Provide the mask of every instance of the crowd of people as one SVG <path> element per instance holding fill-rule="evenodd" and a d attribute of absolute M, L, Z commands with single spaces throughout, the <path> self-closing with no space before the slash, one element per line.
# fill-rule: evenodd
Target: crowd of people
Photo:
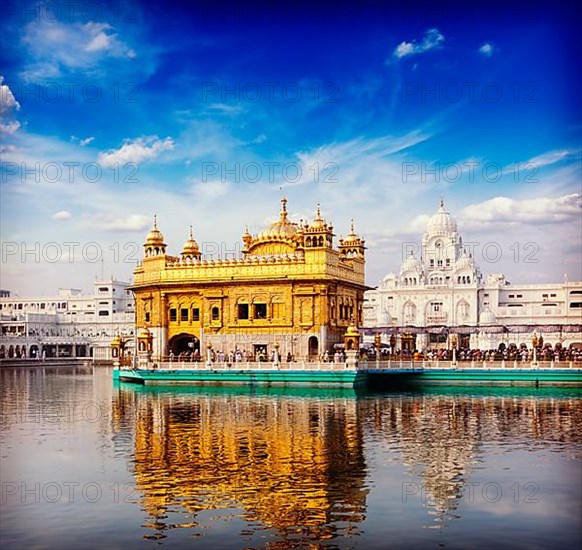
<path fill-rule="evenodd" d="M 520 361 L 532 362 L 534 358 L 534 348 L 525 344 L 518 345 L 512 344 L 509 347 L 502 345 L 497 349 L 491 349 L 487 350 L 464 348 L 457 350 L 454 358 L 459 361 Z M 397 350 L 392 354 L 389 349 L 384 348 L 380 350 L 380 360 L 398 359 L 413 360 L 449 361 L 453 360 L 453 350 L 449 349 L 433 348 L 424 351 L 414 350 Z M 558 343 L 553 346 L 549 343 L 537 348 L 536 359 L 543 362 L 547 361 L 582 362 L 582 348 L 571 347 L 567 348 Z M 368 359 L 375 359 L 375 352 L 372 348 L 365 353 Z"/>

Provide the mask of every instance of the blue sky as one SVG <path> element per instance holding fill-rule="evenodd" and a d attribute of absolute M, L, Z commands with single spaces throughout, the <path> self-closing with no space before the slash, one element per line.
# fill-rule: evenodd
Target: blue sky
<path fill-rule="evenodd" d="M 312 217 L 318 201 L 339 235 L 347 233 L 351 217 L 369 245 L 367 260 L 368 283 L 373 286 L 385 273 L 399 269 L 404 243 L 419 243 L 425 223 L 443 195 L 465 239 L 475 243 L 475 257 L 483 273 L 504 272 L 514 282 L 547 282 L 582 278 L 580 49 L 579 14 L 560 2 L 458 5 L 339 3 L 333 9 L 296 4 L 273 8 L 251 3 L 219 5 L 112 1 L 101 3 L 63 2 L 6 2 L 2 8 L 1 99 L 2 159 L 1 184 L 2 287 L 21 293 L 50 293 L 60 286 L 88 288 L 97 274 L 128 280 L 155 212 L 171 253 L 179 253 L 190 226 L 207 253 L 236 251 L 246 224 L 253 233 L 276 217 L 282 191 L 289 199 L 289 211 L 296 219 Z M 489 242 L 499 246 L 495 262 L 482 256 Z"/>

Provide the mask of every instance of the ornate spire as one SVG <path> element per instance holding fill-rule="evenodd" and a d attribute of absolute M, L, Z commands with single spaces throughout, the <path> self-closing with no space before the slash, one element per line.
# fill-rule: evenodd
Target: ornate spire
<path fill-rule="evenodd" d="M 157 224 L 157 214 L 154 214 L 154 220 L 153 227 L 154 229 L 158 229 Z"/>
<path fill-rule="evenodd" d="M 281 199 L 280 221 L 287 221 L 287 207 L 286 209 L 287 200 L 285 196 L 283 195 Z"/>
<path fill-rule="evenodd" d="M 444 208 L 445 204 L 444 198 L 442 194 L 440 196 L 440 207 L 443 208 Z"/>

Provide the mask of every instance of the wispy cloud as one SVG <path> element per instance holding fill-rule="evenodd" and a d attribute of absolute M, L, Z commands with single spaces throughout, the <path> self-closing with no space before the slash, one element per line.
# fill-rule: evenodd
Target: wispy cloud
<path fill-rule="evenodd" d="M 424 52 L 442 47 L 445 37 L 441 34 L 437 28 L 432 28 L 427 30 L 421 42 L 419 44 L 415 39 L 411 42 L 402 41 L 395 49 L 392 54 L 392 58 L 402 59 L 402 58 L 420 54 Z"/>
<path fill-rule="evenodd" d="M 70 220 L 72 216 L 70 212 L 66 211 L 58 211 L 60 212 L 56 212 L 53 216 L 53 220 L 54 219 L 58 221 L 65 221 Z"/>
<path fill-rule="evenodd" d="M 459 219 L 471 222 L 490 223 L 535 223 L 542 224 L 562 222 L 578 219 L 582 213 L 582 196 L 579 192 L 559 197 L 544 197 L 518 200 L 507 197 L 499 196 L 480 203 L 467 206 L 459 213 Z"/>
<path fill-rule="evenodd" d="M 117 218 L 113 217 L 107 217 L 104 219 L 99 221 L 98 226 L 106 231 L 127 232 L 142 232 L 149 226 L 150 220 L 145 215 L 137 214 Z"/>
<path fill-rule="evenodd" d="M 577 149 L 563 149 L 561 150 L 551 151 L 535 156 L 524 163 L 540 168 L 554 164 L 568 159 L 569 160 L 576 156 L 580 156 L 581 150 Z"/>
<path fill-rule="evenodd" d="M 113 60 L 129 62 L 137 56 L 136 51 L 124 42 L 112 26 L 105 22 L 65 23 L 42 18 L 38 21 L 32 21 L 26 25 L 22 41 L 28 51 L 29 60 L 22 71 L 21 75 L 25 81 L 38 82 L 60 77 L 74 71 L 87 73 L 104 72 L 106 61 Z"/>
<path fill-rule="evenodd" d="M 71 142 L 79 144 L 82 148 L 88 145 L 93 142 L 95 138 L 92 136 L 83 139 L 77 137 L 73 135 L 72 137 L 71 135 Z"/>
<path fill-rule="evenodd" d="M 485 57 L 490 57 L 495 53 L 496 49 L 491 43 L 485 42 L 478 50 L 479 53 Z"/>
<path fill-rule="evenodd" d="M 168 137 L 161 139 L 157 136 L 149 136 L 137 138 L 133 140 L 126 140 L 124 144 L 118 149 L 114 149 L 100 154 L 98 159 L 99 163 L 105 166 L 112 166 L 116 163 L 123 165 L 130 162 L 138 164 L 144 161 L 152 160 L 165 151 L 171 151 L 174 147 L 174 142 L 172 138 Z"/>

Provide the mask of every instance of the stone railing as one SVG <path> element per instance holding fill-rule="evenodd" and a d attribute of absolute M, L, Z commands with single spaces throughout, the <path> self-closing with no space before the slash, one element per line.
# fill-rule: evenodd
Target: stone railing
<path fill-rule="evenodd" d="M 346 370 L 346 362 L 314 362 L 300 361 L 288 362 L 284 361 L 276 364 L 270 361 L 260 361 L 220 362 L 216 361 L 209 363 L 202 361 L 195 362 L 172 360 L 164 360 L 157 363 L 157 367 L 161 369 L 180 370 L 205 370 L 228 371 L 246 371 L 269 370 L 286 370 L 293 371 L 298 370 L 313 371 Z"/>
<path fill-rule="evenodd" d="M 487 361 L 481 360 L 457 362 L 440 360 L 421 360 L 417 361 L 397 360 L 377 361 L 360 361 L 358 365 L 359 369 L 376 369 L 380 370 L 401 369 L 448 369 L 452 368 L 461 370 L 464 369 L 529 369 L 533 368 L 538 369 L 582 369 L 582 361 L 539 361 L 535 363 L 528 361 Z"/>

